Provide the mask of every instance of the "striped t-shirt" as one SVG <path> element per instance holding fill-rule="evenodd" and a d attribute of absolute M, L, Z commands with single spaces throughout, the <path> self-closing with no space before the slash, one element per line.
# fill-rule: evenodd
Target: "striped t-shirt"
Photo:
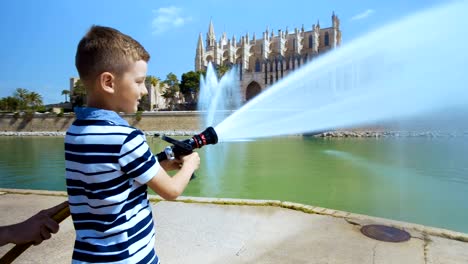
<path fill-rule="evenodd" d="M 73 256 L 73 263 L 158 263 L 158 258 L 154 250 L 155 234 L 151 208 L 147 195 L 147 188 L 146 183 L 156 175 L 160 166 L 145 140 L 144 134 L 139 130 L 131 126 L 115 112 L 93 108 L 77 108 L 75 112 L 77 117 L 66 133 L 65 142 L 66 181 L 69 203 L 76 234 Z"/>

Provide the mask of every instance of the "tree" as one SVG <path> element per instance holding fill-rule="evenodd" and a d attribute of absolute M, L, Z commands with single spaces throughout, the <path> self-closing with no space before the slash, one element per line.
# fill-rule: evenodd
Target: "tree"
<path fill-rule="evenodd" d="M 220 65 L 217 67 L 218 77 L 219 78 L 220 78 L 227 72 L 231 69 L 231 66 L 227 65 Z"/>
<path fill-rule="evenodd" d="M 167 88 L 162 95 L 168 102 L 169 108 L 172 110 L 176 109 L 175 108 L 175 104 L 177 103 L 177 99 L 178 93 L 180 90 L 180 85 L 176 75 L 171 72 L 167 76 L 165 81 L 163 82 L 168 86 Z"/>
<path fill-rule="evenodd" d="M 32 108 L 34 110 L 38 109 L 36 108 L 43 105 L 42 96 L 39 94 L 35 92 L 29 92 L 31 93 L 27 94 L 27 102 L 28 106 Z"/>
<path fill-rule="evenodd" d="M 196 102 L 197 100 L 200 88 L 200 75 L 205 74 L 205 72 L 203 71 L 199 71 L 195 72 L 193 71 L 189 71 L 189 72 L 182 74 L 181 82 L 180 87 L 180 92 L 186 97 L 184 98 L 189 98 L 194 101 L 191 101 L 187 100 L 187 102 Z"/>
<path fill-rule="evenodd" d="M 14 97 L 18 99 L 19 103 L 18 108 L 18 110 L 25 110 L 28 105 L 28 96 L 29 92 L 27 89 L 23 88 L 17 88 L 14 93 Z"/>
<path fill-rule="evenodd" d="M 163 84 L 163 82 L 161 82 L 160 78 L 150 75 L 149 74 L 146 78 L 145 82 L 147 87 L 151 85 L 152 86 L 156 88 L 154 89 L 159 89 L 160 92 L 162 92 Z"/>
<path fill-rule="evenodd" d="M 70 94 L 70 91 L 69 90 L 62 90 L 61 94 L 65 96 L 65 102 L 68 102 L 67 97 L 68 99 L 68 95 Z"/>
<path fill-rule="evenodd" d="M 0 98 L 0 110 L 13 111 L 22 110 L 26 110 L 30 109 L 35 110 L 39 107 L 43 106 L 42 96 L 36 92 L 31 92 L 24 88 L 17 88 L 12 96 L 4 98 Z"/>
<path fill-rule="evenodd" d="M 142 96 L 140 100 L 140 102 L 137 108 L 139 108 L 136 110 L 141 111 L 150 110 L 150 102 L 148 94 L 147 94 L 143 96 Z"/>
<path fill-rule="evenodd" d="M 154 76 L 150 75 L 149 74 L 146 78 L 146 82 L 151 85 L 155 87 L 157 87 L 160 83 L 160 79 Z"/>
<path fill-rule="evenodd" d="M 84 106 L 86 101 L 86 90 L 81 80 L 77 80 L 74 86 L 72 91 L 70 100 L 72 104 L 73 107 L 78 106 Z"/>
<path fill-rule="evenodd" d="M 20 105 L 20 101 L 18 98 L 10 96 L 3 98 L 0 99 L 0 110 L 7 111 L 16 111 L 18 110 Z"/>

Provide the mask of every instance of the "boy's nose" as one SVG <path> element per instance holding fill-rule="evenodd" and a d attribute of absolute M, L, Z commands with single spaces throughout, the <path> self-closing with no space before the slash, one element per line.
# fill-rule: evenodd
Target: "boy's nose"
<path fill-rule="evenodd" d="M 141 90 L 141 96 L 144 96 L 148 94 L 148 89 L 147 91 L 146 85 L 143 85 L 143 88 Z"/>

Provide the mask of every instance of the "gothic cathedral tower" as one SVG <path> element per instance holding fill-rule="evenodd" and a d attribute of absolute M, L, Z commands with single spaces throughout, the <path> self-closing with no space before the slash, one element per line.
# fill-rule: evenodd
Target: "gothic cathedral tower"
<path fill-rule="evenodd" d="M 292 71 L 323 53 L 333 49 L 341 45 L 340 21 L 333 11 L 331 18 L 332 22 L 332 26 L 327 28 L 321 28 L 319 22 L 313 24 L 310 30 L 305 31 L 304 26 L 300 29 L 295 28 L 293 32 L 279 30 L 276 36 L 273 30 L 266 29 L 261 38 L 257 39 L 254 33 L 251 40 L 248 33 L 237 41 L 235 35 L 229 40 L 224 32 L 218 42 L 216 39 L 213 23 L 210 19 L 208 30 L 206 36 L 206 48 L 203 44 L 202 34 L 199 35 L 196 51 L 195 62 L 195 71 L 204 70 L 210 62 L 216 67 L 220 65 L 237 66 L 239 70 L 239 75 L 241 86 L 241 91 L 244 102 L 249 100 L 268 87 Z"/>

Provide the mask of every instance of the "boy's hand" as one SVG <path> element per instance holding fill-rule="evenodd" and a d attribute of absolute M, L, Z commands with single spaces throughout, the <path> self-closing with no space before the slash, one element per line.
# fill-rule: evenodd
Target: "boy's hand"
<path fill-rule="evenodd" d="M 146 183 L 149 187 L 163 198 L 167 200 L 174 200 L 182 194 L 188 183 L 193 172 L 199 167 L 200 163 L 200 158 L 198 153 L 194 152 L 190 154 L 181 157 L 182 162 L 182 166 L 178 172 L 173 176 L 169 176 L 164 168 L 158 170 L 156 176 Z"/>
<path fill-rule="evenodd" d="M 160 162 L 161 167 L 164 168 L 165 171 L 179 170 L 180 169 L 182 165 L 182 161 L 177 159 L 171 160 L 167 160 L 167 159 Z"/>
<path fill-rule="evenodd" d="M 189 169 L 190 169 L 193 171 L 197 170 L 199 168 L 200 162 L 200 158 L 198 153 L 196 152 L 194 152 L 190 154 L 182 157 L 182 163 L 183 161 L 182 167 Z"/>
<path fill-rule="evenodd" d="M 189 169 L 190 169 L 194 171 L 198 169 L 199 168 L 200 160 L 198 153 L 194 152 L 190 154 L 185 156 L 182 156 L 181 159 L 167 160 L 165 160 L 160 162 L 161 167 L 163 167 L 165 171 L 179 170 L 180 168 L 186 164 L 188 170 Z"/>

